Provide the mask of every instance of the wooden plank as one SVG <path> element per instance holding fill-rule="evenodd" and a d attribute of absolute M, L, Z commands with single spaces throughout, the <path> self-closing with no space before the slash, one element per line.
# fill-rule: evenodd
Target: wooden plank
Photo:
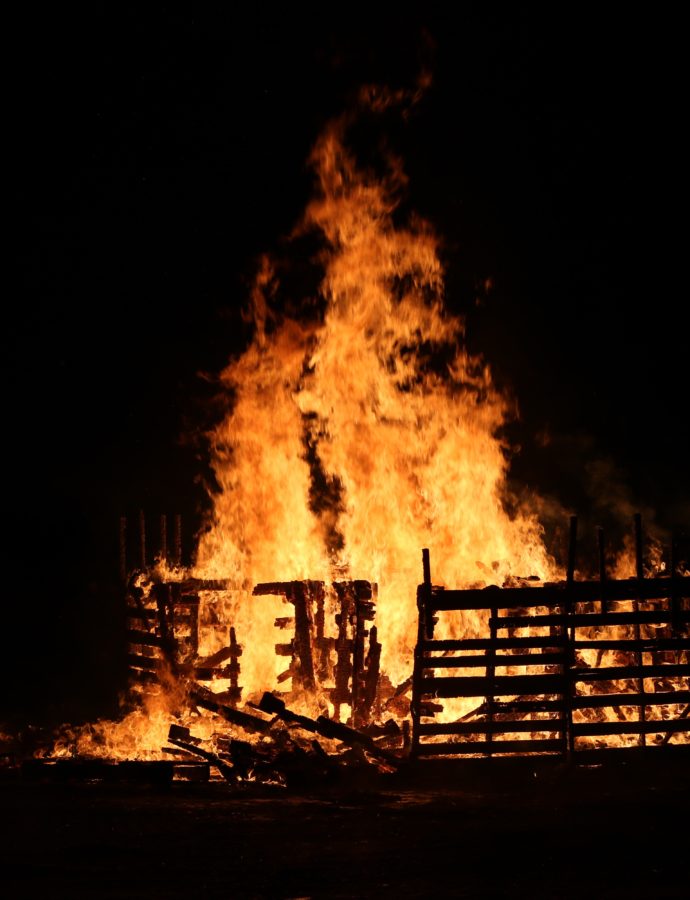
<path fill-rule="evenodd" d="M 489 586 L 484 588 L 459 590 L 433 587 L 429 608 L 436 611 L 472 610 L 497 608 L 502 609 L 544 607 L 557 607 L 566 605 L 566 583 L 548 583 L 540 586 L 508 587 Z M 623 600 L 631 600 L 637 596 L 642 600 L 670 598 L 675 591 L 678 596 L 690 596 L 690 577 L 677 577 L 672 585 L 670 576 L 644 579 L 640 586 L 636 578 L 608 581 L 606 585 L 606 603 Z M 602 592 L 600 580 L 573 582 L 571 589 L 573 603 L 600 601 Z"/>
<path fill-rule="evenodd" d="M 264 734 L 269 731 L 271 723 L 258 717 L 233 708 L 217 701 L 213 693 L 201 686 L 195 686 L 190 692 L 190 697 L 195 704 L 218 714 L 231 723 L 250 731 Z"/>
<path fill-rule="evenodd" d="M 598 763 L 621 760 L 629 763 L 633 760 L 647 760 L 654 758 L 660 764 L 669 759 L 681 759 L 685 762 L 690 762 L 690 745 L 656 744 L 649 744 L 646 748 L 636 747 L 600 747 L 596 748 L 582 747 L 577 749 L 575 755 L 577 762 L 589 762 Z"/>
<path fill-rule="evenodd" d="M 139 608 L 134 606 L 128 606 L 126 610 L 127 618 L 147 620 L 158 620 L 158 611 L 154 609 Z"/>
<path fill-rule="evenodd" d="M 690 720 L 651 720 L 647 719 L 643 721 L 632 721 L 585 723 L 574 723 L 573 727 L 576 736 L 608 735 L 641 734 L 690 732 Z"/>
<path fill-rule="evenodd" d="M 563 753 L 565 749 L 565 741 L 561 739 L 545 739 L 543 740 L 480 741 L 431 743 L 425 744 L 420 742 L 417 749 L 417 756 L 459 755 L 480 754 L 491 752 L 493 756 L 501 753 L 520 754 L 544 752 L 549 753 Z"/>
<path fill-rule="evenodd" d="M 504 628 L 553 627 L 589 627 L 597 625 L 610 626 L 646 624 L 672 624 L 673 616 L 671 610 L 649 610 L 649 611 L 610 613 L 605 614 L 597 613 L 575 613 L 569 616 L 558 614 L 549 614 L 529 616 L 513 616 L 499 617 L 496 621 L 497 627 Z M 680 622 L 690 622 L 690 611 L 684 610 L 678 615 Z"/>
<path fill-rule="evenodd" d="M 684 704 L 690 702 L 690 690 L 679 690 L 641 694 L 637 693 L 624 693 L 581 695 L 575 695 L 572 700 L 573 709 L 580 709 L 635 706 L 643 703 L 648 706 L 655 706 L 673 704 Z"/>
<path fill-rule="evenodd" d="M 690 638 L 669 638 L 643 639 L 637 640 L 632 638 L 627 640 L 623 639 L 611 640 L 604 639 L 598 640 L 574 640 L 574 649 L 617 650 L 633 652 L 637 650 L 650 653 L 677 650 L 690 649 Z"/>
<path fill-rule="evenodd" d="M 128 675 L 129 679 L 137 684 L 148 685 L 158 684 L 159 682 L 157 672 L 138 669 L 130 669 Z"/>
<path fill-rule="evenodd" d="M 127 664 L 129 667 L 142 669 L 150 671 L 158 671 L 166 660 L 154 657 L 148 657 L 132 654 L 127 654 L 126 659 Z"/>
<path fill-rule="evenodd" d="M 446 639 L 422 641 L 421 648 L 423 652 L 472 650 L 493 649 L 497 650 L 506 649 L 559 648 L 564 644 L 561 636 L 537 636 L 535 637 L 514 637 L 490 639 L 492 638 Z"/>
<path fill-rule="evenodd" d="M 179 613 L 177 609 L 179 606 L 186 607 L 199 606 L 200 599 L 197 593 L 186 593 L 180 592 L 175 598 L 174 603 L 176 615 Z"/>
<path fill-rule="evenodd" d="M 556 700 L 529 700 L 519 699 L 511 701 L 494 701 L 494 708 L 496 713 L 510 713 L 559 712 L 563 710 L 564 706 L 563 697 Z"/>
<path fill-rule="evenodd" d="M 564 718 L 545 720 L 495 721 L 491 722 L 483 721 L 443 723 L 419 723 L 419 735 L 449 735 L 456 734 L 489 733 L 493 734 L 527 732 L 560 732 L 564 724 Z M 497 747 L 501 744 L 492 742 L 493 746 Z M 690 730 L 690 723 L 686 723 L 686 727 Z"/>
<path fill-rule="evenodd" d="M 571 668 L 570 673 L 573 681 L 606 681 L 610 680 L 650 678 L 658 677 L 665 678 L 680 678 L 690 675 L 690 664 L 682 664 L 678 665 L 668 664 L 669 665 L 616 666 L 587 669 Z"/>
<path fill-rule="evenodd" d="M 475 676 L 461 677 L 429 677 L 421 679 L 421 694 L 433 694 L 438 698 L 512 695 L 521 694 L 529 695 L 548 694 L 560 694 L 563 688 L 564 680 L 561 674 L 551 674 L 547 675 L 498 676 L 491 678 Z"/>
<path fill-rule="evenodd" d="M 545 653 L 541 654 L 523 654 L 495 656 L 492 662 L 495 668 L 511 666 L 542 665 L 555 665 L 562 664 L 565 660 L 565 655 L 561 653 Z M 436 668 L 467 668 L 486 667 L 492 664 L 487 656 L 470 656 L 456 657 L 425 657 L 420 664 L 423 669 Z"/>
<path fill-rule="evenodd" d="M 147 632 L 129 629 L 126 633 L 126 636 L 129 643 L 150 646 L 162 647 L 166 645 L 166 641 L 164 639 L 157 635 Z"/>

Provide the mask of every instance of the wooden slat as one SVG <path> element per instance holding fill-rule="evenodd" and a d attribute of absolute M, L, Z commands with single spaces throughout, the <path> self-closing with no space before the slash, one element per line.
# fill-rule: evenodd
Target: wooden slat
<path fill-rule="evenodd" d="M 130 669 L 128 676 L 131 680 L 140 684 L 144 685 L 159 684 L 156 672 L 137 669 Z"/>
<path fill-rule="evenodd" d="M 461 697 L 477 697 L 524 694 L 528 695 L 549 694 L 561 694 L 564 684 L 563 676 L 559 674 L 541 675 L 497 676 L 493 678 L 468 676 L 469 677 L 430 677 L 421 679 L 421 694 L 435 694 L 438 698 Z"/>
<path fill-rule="evenodd" d="M 126 610 L 127 617 L 134 619 L 157 620 L 158 616 L 158 613 L 157 609 L 146 609 L 144 608 L 140 609 L 134 606 L 128 606 Z"/>
<path fill-rule="evenodd" d="M 126 658 L 127 664 L 129 667 L 147 670 L 150 671 L 157 671 L 161 666 L 164 660 L 152 657 L 148 657 L 132 654 L 128 654 Z"/>
<path fill-rule="evenodd" d="M 677 720 L 650 720 L 640 721 L 607 722 L 587 723 L 574 723 L 573 727 L 576 736 L 611 735 L 690 732 L 690 720 L 685 719 Z"/>
<path fill-rule="evenodd" d="M 574 709 L 635 706 L 643 704 L 647 706 L 655 706 L 673 704 L 685 704 L 690 702 L 690 691 L 686 690 L 648 693 L 624 693 L 581 695 L 575 695 L 572 699 L 572 705 Z"/>
<path fill-rule="evenodd" d="M 616 666 L 587 669 L 571 668 L 570 673 L 573 681 L 601 681 L 660 677 L 665 678 L 680 678 L 690 675 L 690 664 L 667 665 Z"/>
<path fill-rule="evenodd" d="M 561 753 L 565 750 L 565 742 L 561 739 L 545 739 L 543 740 L 484 741 L 450 742 L 419 744 L 417 752 L 419 756 L 458 755 L 479 754 L 490 752 L 494 754 L 507 753 L 520 754 L 540 752 Z"/>
<path fill-rule="evenodd" d="M 473 650 L 492 649 L 498 650 L 505 649 L 560 648 L 563 644 L 563 636 L 537 636 L 535 637 L 512 637 L 491 639 L 491 638 L 446 639 L 422 641 L 421 648 L 423 652 Z"/>
<path fill-rule="evenodd" d="M 590 581 L 575 581 L 569 590 L 564 583 L 535 586 L 501 588 L 496 586 L 490 586 L 482 589 L 448 590 L 437 587 L 433 588 L 430 606 L 434 611 L 454 611 L 498 608 L 503 609 L 537 607 L 552 607 L 565 605 L 568 592 L 572 603 L 600 601 L 602 592 L 600 580 Z M 640 582 L 636 579 L 609 581 L 606 586 L 606 602 L 635 599 L 648 600 L 670 598 L 674 588 L 677 596 L 690 596 L 690 578 L 675 578 L 672 586 L 670 577 L 647 578 Z"/>
<path fill-rule="evenodd" d="M 672 650 L 690 649 L 690 638 L 664 638 L 636 640 L 632 638 L 628 640 L 623 639 L 611 640 L 606 639 L 596 640 L 574 640 L 574 649 L 617 650 L 625 651 L 660 652 Z"/>
<path fill-rule="evenodd" d="M 657 756 L 658 761 L 663 764 L 662 760 L 671 758 L 682 759 L 690 764 L 690 745 L 676 744 L 670 744 L 661 745 L 649 744 L 644 748 L 638 747 L 622 747 L 618 746 L 593 748 L 589 747 L 578 747 L 575 755 L 578 762 L 588 762 L 601 763 L 620 759 L 627 762 L 644 759 L 648 760 Z"/>
<path fill-rule="evenodd" d="M 561 718 L 546 720 L 494 721 L 459 722 L 447 723 L 419 723 L 419 735 L 449 735 L 456 734 L 489 733 L 493 734 L 527 732 L 561 732 L 565 721 Z M 690 729 L 690 723 L 686 726 Z"/>
<path fill-rule="evenodd" d="M 520 699 L 512 701 L 494 701 L 494 708 L 495 713 L 511 713 L 558 712 L 562 711 L 564 707 L 564 703 L 562 698 L 554 700 L 526 700 Z"/>
<path fill-rule="evenodd" d="M 542 665 L 559 665 L 565 661 L 565 655 L 561 653 L 545 653 L 541 654 L 526 654 L 502 656 L 496 656 L 493 661 L 495 668 L 511 666 Z M 456 657 L 427 657 L 420 661 L 421 667 L 426 669 L 433 668 L 470 668 L 485 667 L 489 665 L 487 656 L 474 656 Z"/>
<path fill-rule="evenodd" d="M 195 607 L 200 605 L 200 599 L 198 594 L 181 594 L 175 597 L 173 604 L 177 615 L 178 607 Z"/>
<path fill-rule="evenodd" d="M 190 578 L 179 583 L 181 593 L 185 594 L 203 591 L 226 591 L 231 590 L 229 579 L 204 579 Z M 175 581 L 171 584 L 177 584 Z"/>
<path fill-rule="evenodd" d="M 169 642 L 157 635 L 146 632 L 131 629 L 126 632 L 126 636 L 129 643 L 149 646 L 164 647 L 171 642 Z"/>
<path fill-rule="evenodd" d="M 613 626 L 643 624 L 673 624 L 673 613 L 669 610 L 647 611 L 613 613 L 604 614 L 598 613 L 578 613 L 567 616 L 559 614 L 549 614 L 529 616 L 513 616 L 497 617 L 495 623 L 497 628 L 560 627 L 591 627 L 596 625 Z M 690 622 L 690 611 L 682 611 L 678 617 L 681 622 Z"/>

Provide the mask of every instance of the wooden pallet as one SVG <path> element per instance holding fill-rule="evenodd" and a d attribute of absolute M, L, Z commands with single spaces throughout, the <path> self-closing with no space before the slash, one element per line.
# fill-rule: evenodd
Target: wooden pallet
<path fill-rule="evenodd" d="M 609 581 L 603 568 L 599 581 L 574 581 L 574 564 L 569 564 L 567 580 L 554 584 L 471 590 L 447 590 L 431 584 L 428 550 L 424 552 L 424 582 L 418 588 L 419 629 L 414 661 L 411 756 L 419 758 L 458 756 L 588 755 L 624 747 L 657 748 L 690 740 L 690 578 L 674 574 L 644 579 L 639 552 L 637 578 Z M 433 639 L 439 612 L 472 610 L 485 625 L 485 636 L 453 640 Z M 455 721 L 438 721 L 445 699 L 477 698 L 477 706 Z"/>

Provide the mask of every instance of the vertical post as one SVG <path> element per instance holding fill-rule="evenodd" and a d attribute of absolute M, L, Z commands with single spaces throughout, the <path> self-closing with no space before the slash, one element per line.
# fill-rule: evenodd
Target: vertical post
<path fill-rule="evenodd" d="M 566 579 L 569 587 L 574 581 L 574 576 L 577 552 L 577 530 L 578 520 L 576 515 L 571 515 L 569 521 L 569 536 L 567 566 L 567 574 Z"/>
<path fill-rule="evenodd" d="M 369 631 L 369 646 L 366 661 L 365 688 L 365 696 L 363 706 L 363 717 L 367 720 L 371 717 L 372 709 L 376 715 L 378 712 L 378 703 L 377 703 L 380 668 L 380 661 L 381 645 L 377 639 L 377 628 L 374 624 Z"/>
<path fill-rule="evenodd" d="M 167 518 L 166 514 L 160 514 L 160 558 L 163 563 L 167 563 L 168 559 L 167 536 Z"/>
<path fill-rule="evenodd" d="M 174 520 L 174 559 L 173 561 L 176 566 L 182 566 L 182 518 L 181 514 L 177 513 Z"/>
<path fill-rule="evenodd" d="M 597 533 L 599 564 L 599 574 L 601 597 L 601 612 L 605 615 L 608 611 L 608 607 L 606 593 L 606 587 L 607 577 L 606 570 L 605 547 L 604 531 L 602 527 L 597 527 Z"/>
<path fill-rule="evenodd" d="M 119 523 L 119 573 L 122 584 L 126 583 L 128 574 L 127 561 L 127 516 L 120 516 Z"/>
<path fill-rule="evenodd" d="M 423 660 L 427 654 L 424 648 L 425 640 L 433 638 L 433 624 L 427 621 L 430 617 L 429 601 L 431 597 L 431 577 L 429 548 L 424 548 L 422 552 L 423 574 L 423 582 L 417 589 L 418 625 L 413 667 L 411 710 L 411 730 L 410 757 L 415 758 L 418 754 L 422 680 L 423 676 Z"/>
<path fill-rule="evenodd" d="M 330 639 L 325 636 L 325 585 L 321 582 L 312 582 L 312 593 L 315 597 L 316 612 L 314 617 L 315 633 L 314 645 L 317 652 L 317 660 L 316 673 L 320 684 L 324 684 L 330 677 Z"/>
<path fill-rule="evenodd" d="M 429 549 L 425 548 L 422 552 L 424 585 L 424 592 L 423 590 L 425 608 L 424 612 L 425 632 L 425 638 L 430 640 L 433 639 L 434 619 L 431 607 L 432 593 L 432 587 Z"/>
<path fill-rule="evenodd" d="M 496 655 L 496 642 L 498 634 L 498 630 L 496 620 L 499 615 L 499 608 L 495 606 L 490 609 L 490 635 L 491 643 L 487 657 L 486 675 L 488 688 L 486 697 L 487 713 L 487 729 L 486 733 L 487 755 L 491 757 L 493 746 L 493 732 L 495 697 L 495 677 Z"/>
<path fill-rule="evenodd" d="M 565 624 L 563 630 L 564 641 L 563 688 L 566 746 L 567 759 L 572 760 L 575 748 L 575 742 L 572 711 L 572 687 L 571 670 L 574 665 L 574 649 L 575 629 L 571 627 L 569 620 L 573 610 L 573 591 L 577 551 L 577 516 L 571 515 L 569 522 L 569 534 L 566 585 Z"/>
<path fill-rule="evenodd" d="M 239 685 L 239 680 L 240 668 L 239 657 L 242 655 L 243 647 L 237 643 L 235 628 L 231 626 L 229 630 L 229 638 L 230 660 L 227 669 L 230 681 L 230 686 L 229 690 L 230 696 L 230 706 L 235 707 L 241 698 L 242 689 Z"/>
<path fill-rule="evenodd" d="M 357 580 L 354 583 L 354 595 L 355 596 L 353 642 L 352 675 L 352 724 L 357 729 L 366 723 L 366 706 L 365 639 L 368 633 L 366 626 L 367 622 L 373 621 L 375 614 L 375 607 L 373 597 L 373 588 L 369 581 Z"/>
<path fill-rule="evenodd" d="M 680 615 L 680 605 L 678 593 L 677 577 L 678 561 L 678 529 L 674 527 L 672 531 L 670 551 L 670 596 L 672 616 L 672 623 L 674 635 L 679 635 Z"/>
<path fill-rule="evenodd" d="M 141 570 L 146 568 L 146 528 L 145 515 L 143 510 L 139 510 L 139 539 L 140 561 Z"/>
<path fill-rule="evenodd" d="M 340 609 L 335 618 L 338 629 L 338 633 L 335 644 L 337 657 L 334 672 L 335 689 L 332 695 L 332 700 L 334 707 L 334 717 L 336 721 L 340 721 L 340 706 L 352 698 L 348 688 L 352 668 L 351 659 L 351 651 L 353 644 L 348 637 L 348 628 L 351 616 L 352 598 L 352 587 L 350 582 L 334 582 L 333 586 L 339 601 Z"/>
<path fill-rule="evenodd" d="M 643 561 L 643 543 L 641 514 L 635 513 L 634 518 L 635 556 L 636 564 L 636 575 L 639 591 L 638 598 L 634 600 L 634 612 L 639 613 L 639 601 L 642 597 L 642 582 L 644 578 Z M 638 683 L 639 692 L 642 698 L 639 708 L 639 720 L 643 725 L 646 721 L 646 706 L 644 702 L 645 687 L 643 671 L 641 673 Z M 642 670 L 644 665 L 644 653 L 639 649 L 635 656 L 637 665 Z M 639 618 L 635 623 L 635 639 L 639 643 L 641 635 Z M 643 729 L 640 735 L 640 745 L 646 748 L 646 735 Z"/>
<path fill-rule="evenodd" d="M 312 621 L 311 597 L 308 584 L 304 582 L 292 582 L 289 598 L 294 605 L 295 613 L 295 631 L 294 646 L 297 665 L 297 676 L 293 675 L 293 691 L 296 686 L 301 690 L 315 692 L 315 682 L 311 641 Z"/>

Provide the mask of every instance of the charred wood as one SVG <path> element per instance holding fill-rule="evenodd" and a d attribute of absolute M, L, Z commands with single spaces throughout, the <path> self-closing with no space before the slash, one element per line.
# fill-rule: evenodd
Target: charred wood
<path fill-rule="evenodd" d="M 231 723 L 252 732 L 264 734 L 269 731 L 271 724 L 263 719 L 240 710 L 235 709 L 218 701 L 214 694 L 201 686 L 194 686 L 190 692 L 190 697 L 196 705 L 216 713 Z"/>

